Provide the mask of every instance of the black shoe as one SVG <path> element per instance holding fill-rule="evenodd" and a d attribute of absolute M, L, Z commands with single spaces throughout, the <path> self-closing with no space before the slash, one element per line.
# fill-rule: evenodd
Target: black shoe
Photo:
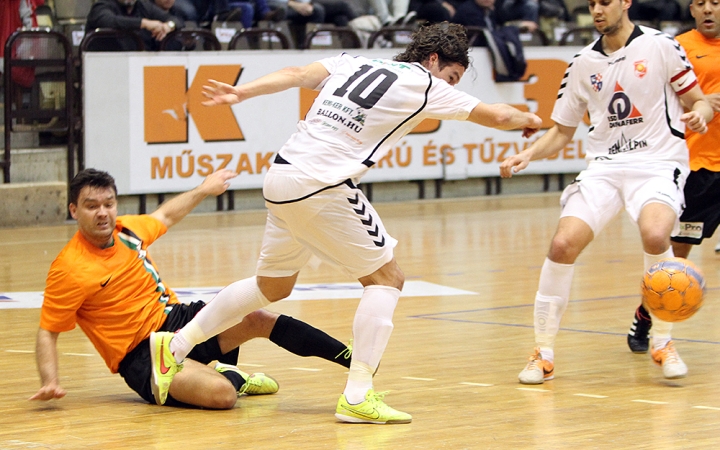
<path fill-rule="evenodd" d="M 627 342 L 630 349 L 633 353 L 646 353 L 649 348 L 649 332 L 652 325 L 652 320 L 646 309 L 641 304 L 637 309 L 634 316 L 633 323 L 627 337 Z"/>

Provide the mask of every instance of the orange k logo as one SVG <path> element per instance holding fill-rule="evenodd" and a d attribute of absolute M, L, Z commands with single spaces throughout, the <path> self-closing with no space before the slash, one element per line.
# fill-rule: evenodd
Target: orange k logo
<path fill-rule="evenodd" d="M 210 78 L 234 85 L 240 77 L 241 65 L 217 65 L 215 66 L 200 66 L 189 88 L 187 82 L 187 69 L 183 66 L 157 66 L 144 68 L 144 90 L 145 142 L 150 143 L 175 143 L 188 142 L 188 116 L 191 115 L 201 137 L 206 142 L 215 141 L 243 140 L 244 136 L 229 105 L 206 107 L 200 104 L 205 99 L 202 95 L 202 87 Z"/>

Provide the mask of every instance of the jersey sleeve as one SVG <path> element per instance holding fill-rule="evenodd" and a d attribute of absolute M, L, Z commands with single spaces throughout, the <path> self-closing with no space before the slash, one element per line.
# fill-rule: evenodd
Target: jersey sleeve
<path fill-rule="evenodd" d="M 575 127 L 580 123 L 587 109 L 587 97 L 581 82 L 581 70 L 577 66 L 580 61 L 577 54 L 569 64 L 562 79 L 557 98 L 551 116 L 552 120 L 564 126 Z M 603 80 L 596 80 L 597 83 Z"/>
<path fill-rule="evenodd" d="M 347 54 L 343 53 L 342 54 L 327 58 L 324 58 L 317 61 L 318 63 L 322 64 L 331 75 L 337 71 L 338 66 L 341 62 L 342 58 Z M 327 77 L 314 89 L 319 91 L 323 88 L 327 80 L 331 77 Z"/>
<path fill-rule="evenodd" d="M 72 272 L 60 257 L 53 262 L 47 277 L 40 319 L 40 327 L 51 332 L 64 332 L 74 329 L 76 322 L 76 313 L 86 298 L 86 294 L 78 283 L 74 279 Z"/>
<path fill-rule="evenodd" d="M 443 80 L 433 78 L 433 85 L 430 90 L 426 110 L 425 112 L 428 117 L 443 120 L 466 120 L 470 113 L 481 101 L 475 97 L 456 89 Z"/>
<path fill-rule="evenodd" d="M 145 248 L 167 232 L 167 227 L 160 221 L 149 215 L 128 215 L 124 216 L 118 217 L 117 222 L 122 230 L 124 228 L 132 231 L 133 234 L 143 241 Z"/>
<path fill-rule="evenodd" d="M 697 78 L 682 46 L 673 38 L 667 35 L 663 35 L 664 38 L 660 39 L 665 67 L 667 71 L 666 75 L 674 91 L 680 96 L 687 92 L 699 83 Z"/>

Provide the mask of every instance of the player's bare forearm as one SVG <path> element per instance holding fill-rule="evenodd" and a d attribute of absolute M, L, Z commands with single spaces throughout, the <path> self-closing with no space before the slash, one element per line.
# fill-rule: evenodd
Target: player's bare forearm
<path fill-rule="evenodd" d="M 65 396 L 65 392 L 59 385 L 57 348 L 57 341 L 58 333 L 51 332 L 47 330 L 40 328 L 37 335 L 36 346 L 36 360 L 42 386 L 38 392 L 29 399 L 32 400 L 49 400 L 55 398 L 61 398 Z"/>
<path fill-rule="evenodd" d="M 538 130 L 542 124 L 541 120 L 537 115 L 521 111 L 509 105 L 501 103 L 493 104 L 489 104 L 479 103 L 470 113 L 468 120 L 481 125 L 502 130 L 511 130 L 522 129 L 526 138 L 534 133 L 529 130 Z"/>
<path fill-rule="evenodd" d="M 556 124 L 523 152 L 509 157 L 502 162 L 500 166 L 500 171 L 501 177 L 508 178 L 529 166 L 530 161 L 541 159 L 557 154 L 572 138 L 576 128 Z"/>
<path fill-rule="evenodd" d="M 229 186 L 229 180 L 237 176 L 237 173 L 228 169 L 222 169 L 207 176 L 201 185 L 191 190 L 181 194 L 164 203 L 154 212 L 151 215 L 163 223 L 169 228 L 181 220 L 188 214 L 203 200 L 210 195 L 217 196 L 225 192 Z"/>
<path fill-rule="evenodd" d="M 720 112 L 720 93 L 712 93 L 710 94 L 706 94 L 706 98 L 715 112 Z"/>
<path fill-rule="evenodd" d="M 233 86 L 213 80 L 208 80 L 208 84 L 203 87 L 203 95 L 208 99 L 202 105 L 211 106 L 221 104 L 232 104 L 241 102 L 258 96 L 271 94 L 298 87 L 314 89 L 330 74 L 321 63 L 315 62 L 308 65 L 299 67 L 287 67 L 254 80 L 237 86 Z"/>

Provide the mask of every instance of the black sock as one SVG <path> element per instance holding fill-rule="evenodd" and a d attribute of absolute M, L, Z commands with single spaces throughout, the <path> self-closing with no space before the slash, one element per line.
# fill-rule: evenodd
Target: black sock
<path fill-rule="evenodd" d="M 238 373 L 232 370 L 228 370 L 219 373 L 226 377 L 232 384 L 236 391 L 239 391 L 241 387 L 245 384 L 246 380 Z"/>
<path fill-rule="evenodd" d="M 347 346 L 324 332 L 308 324 L 285 315 L 280 315 L 269 337 L 270 341 L 294 354 L 305 357 L 316 356 L 349 368 L 350 364 L 350 358 L 346 351 Z"/>

